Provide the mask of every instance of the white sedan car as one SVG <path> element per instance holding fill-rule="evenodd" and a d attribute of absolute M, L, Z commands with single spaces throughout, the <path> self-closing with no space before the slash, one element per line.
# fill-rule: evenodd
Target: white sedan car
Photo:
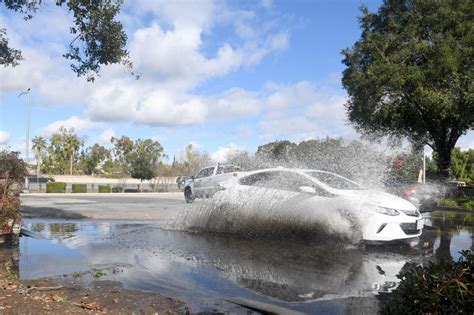
<path fill-rule="evenodd" d="M 319 225 L 325 227 L 330 231 L 343 234 L 350 230 L 357 230 L 359 239 L 367 241 L 388 241 L 414 238 L 421 235 L 423 226 L 423 218 L 415 206 L 408 201 L 393 195 L 380 191 L 367 189 L 353 181 L 339 175 L 325 171 L 313 170 L 289 169 L 280 167 L 251 172 L 242 177 L 221 184 L 222 190 L 215 195 L 214 199 L 217 204 L 227 205 L 234 210 L 225 212 L 225 223 L 221 226 L 230 227 L 237 231 L 253 223 L 255 229 L 259 229 L 269 222 L 273 227 L 285 225 L 308 227 Z"/>

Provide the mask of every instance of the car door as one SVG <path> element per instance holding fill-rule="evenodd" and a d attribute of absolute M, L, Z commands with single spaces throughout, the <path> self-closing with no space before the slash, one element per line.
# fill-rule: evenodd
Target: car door
<path fill-rule="evenodd" d="M 212 190 L 213 181 L 212 183 L 214 172 L 215 174 L 215 167 L 208 167 L 210 168 L 206 168 L 206 171 L 203 178 L 202 179 L 202 190 L 204 195 L 208 195 L 208 196 L 212 195 Z"/>
<path fill-rule="evenodd" d="M 281 173 L 274 171 L 265 171 L 246 176 L 239 180 L 239 184 L 237 187 L 238 191 L 238 195 L 237 199 L 239 203 L 247 205 L 256 208 L 272 208 L 279 205 L 284 200 L 287 198 L 291 198 L 295 193 L 281 189 L 280 184 L 286 179 L 280 177 Z"/>
<path fill-rule="evenodd" d="M 202 196 L 204 193 L 203 188 L 204 190 L 203 183 L 203 178 L 204 180 L 206 173 L 207 175 L 207 167 L 206 169 L 202 169 L 196 176 L 193 182 L 193 192 L 195 196 Z"/>

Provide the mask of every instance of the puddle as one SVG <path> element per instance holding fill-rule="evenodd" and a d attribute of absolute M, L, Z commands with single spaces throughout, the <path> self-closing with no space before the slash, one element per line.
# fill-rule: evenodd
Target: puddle
<path fill-rule="evenodd" d="M 54 221 L 27 219 L 25 223 L 27 228 L 48 239 L 20 238 L 19 277 L 26 279 L 88 271 L 94 268 L 109 268 L 120 267 L 120 272 L 104 275 L 100 279 L 121 281 L 127 288 L 154 291 L 184 300 L 192 310 L 209 310 L 222 305 L 222 301 L 234 297 L 240 297 L 272 304 L 307 313 L 321 312 L 330 313 L 344 313 L 362 305 L 368 313 L 376 312 L 377 303 L 374 297 L 379 291 L 390 291 L 398 284 L 396 276 L 408 262 L 422 263 L 436 259 L 459 259 L 458 251 L 462 249 L 473 249 L 474 224 L 469 214 L 442 212 L 432 212 L 425 217 L 426 225 L 422 236 L 410 244 L 397 244 L 389 246 L 372 246 L 364 248 L 329 242 L 325 239 L 294 239 L 290 237 L 274 239 L 251 239 L 164 230 L 160 225 L 140 222 L 130 224 L 77 221 Z"/>

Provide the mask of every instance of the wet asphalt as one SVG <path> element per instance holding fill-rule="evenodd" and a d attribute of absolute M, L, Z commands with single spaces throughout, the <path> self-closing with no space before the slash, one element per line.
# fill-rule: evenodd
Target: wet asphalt
<path fill-rule="evenodd" d="M 134 193 L 100 194 L 96 193 L 78 194 L 25 194 L 21 195 L 22 211 L 25 217 L 34 218 L 53 218 L 76 219 L 87 218 L 101 220 L 131 220 L 135 221 L 150 220 L 169 220 L 175 218 L 179 211 L 186 209 L 191 206 L 186 204 L 182 192 L 175 193 Z"/>

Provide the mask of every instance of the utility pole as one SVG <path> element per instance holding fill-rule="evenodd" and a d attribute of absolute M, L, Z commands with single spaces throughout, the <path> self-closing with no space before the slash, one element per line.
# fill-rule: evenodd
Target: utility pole
<path fill-rule="evenodd" d="M 21 95 L 27 94 L 27 100 L 26 121 L 26 135 L 25 152 L 26 156 L 25 160 L 27 165 L 27 170 L 29 166 L 29 135 L 30 115 L 30 92 L 31 88 L 28 88 L 26 91 L 19 94 L 18 97 L 23 96 Z M 25 188 L 28 192 L 29 188 L 29 181 L 28 174 L 25 179 Z"/>

